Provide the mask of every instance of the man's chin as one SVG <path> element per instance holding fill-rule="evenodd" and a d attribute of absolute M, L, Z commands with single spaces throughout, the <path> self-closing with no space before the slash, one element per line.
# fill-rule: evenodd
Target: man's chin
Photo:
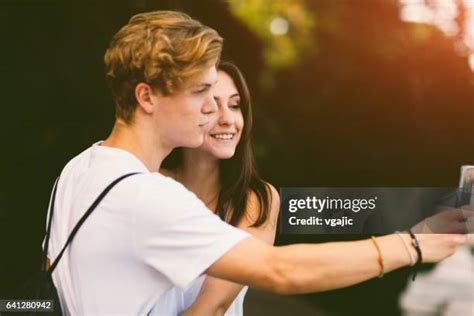
<path fill-rule="evenodd" d="M 203 143 L 204 141 L 204 137 L 202 136 L 196 139 L 192 142 L 191 142 L 187 145 L 183 147 L 194 148 L 200 147 Z"/>

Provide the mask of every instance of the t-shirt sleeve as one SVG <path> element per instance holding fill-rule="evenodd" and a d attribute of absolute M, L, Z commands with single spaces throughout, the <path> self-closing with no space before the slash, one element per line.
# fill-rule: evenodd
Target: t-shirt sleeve
<path fill-rule="evenodd" d="M 218 259 L 239 242 L 249 236 L 249 234 L 226 223 L 213 213 L 192 193 L 180 184 L 169 178 L 158 176 L 150 177 L 153 185 L 142 184 L 134 212 L 135 216 L 135 243 L 138 255 L 147 265 L 165 275 L 173 284 L 182 288 L 186 288 L 190 282 L 200 275 Z"/>

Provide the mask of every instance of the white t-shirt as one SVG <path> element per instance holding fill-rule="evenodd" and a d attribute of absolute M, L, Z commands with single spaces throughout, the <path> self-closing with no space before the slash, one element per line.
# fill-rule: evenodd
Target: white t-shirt
<path fill-rule="evenodd" d="M 196 299 L 199 293 L 205 279 L 205 275 L 201 275 L 191 283 L 191 284 L 185 291 L 177 287 L 174 287 L 165 292 L 160 298 L 150 314 L 150 316 L 179 316 L 185 309 L 189 308 Z M 243 303 L 248 287 L 244 286 L 225 313 L 225 316 L 243 316 Z"/>
<path fill-rule="evenodd" d="M 72 229 L 96 198 L 109 184 L 122 175 L 132 172 L 144 173 L 126 178 L 112 189 L 82 226 L 53 273 L 53 280 L 58 290 L 64 314 L 83 315 L 141 315 L 149 313 L 162 293 L 174 286 L 185 288 L 228 250 L 249 235 L 245 232 L 225 223 L 217 216 L 211 213 L 198 198 L 179 183 L 156 172 L 149 172 L 143 163 L 129 152 L 115 148 L 103 146 L 97 143 L 71 160 L 62 171 L 57 191 L 48 256 L 53 261 L 61 250 Z"/>

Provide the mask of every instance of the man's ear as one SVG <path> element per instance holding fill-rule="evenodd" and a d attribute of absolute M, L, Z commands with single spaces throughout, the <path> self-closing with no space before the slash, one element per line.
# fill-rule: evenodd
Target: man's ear
<path fill-rule="evenodd" d="M 136 85 L 135 90 L 135 96 L 137 100 L 138 104 L 139 107 L 143 109 L 144 112 L 148 114 L 152 114 L 155 109 L 155 106 L 157 102 L 156 94 L 153 91 L 150 85 L 142 82 L 141 82 Z"/>

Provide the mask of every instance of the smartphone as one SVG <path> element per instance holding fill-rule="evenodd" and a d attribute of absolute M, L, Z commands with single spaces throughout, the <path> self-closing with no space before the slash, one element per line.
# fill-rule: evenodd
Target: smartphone
<path fill-rule="evenodd" d="M 469 205 L 474 208 L 474 195 L 472 194 L 474 181 L 474 165 L 463 165 L 461 168 L 461 174 L 458 193 L 456 201 L 456 208 L 464 205 Z"/>

